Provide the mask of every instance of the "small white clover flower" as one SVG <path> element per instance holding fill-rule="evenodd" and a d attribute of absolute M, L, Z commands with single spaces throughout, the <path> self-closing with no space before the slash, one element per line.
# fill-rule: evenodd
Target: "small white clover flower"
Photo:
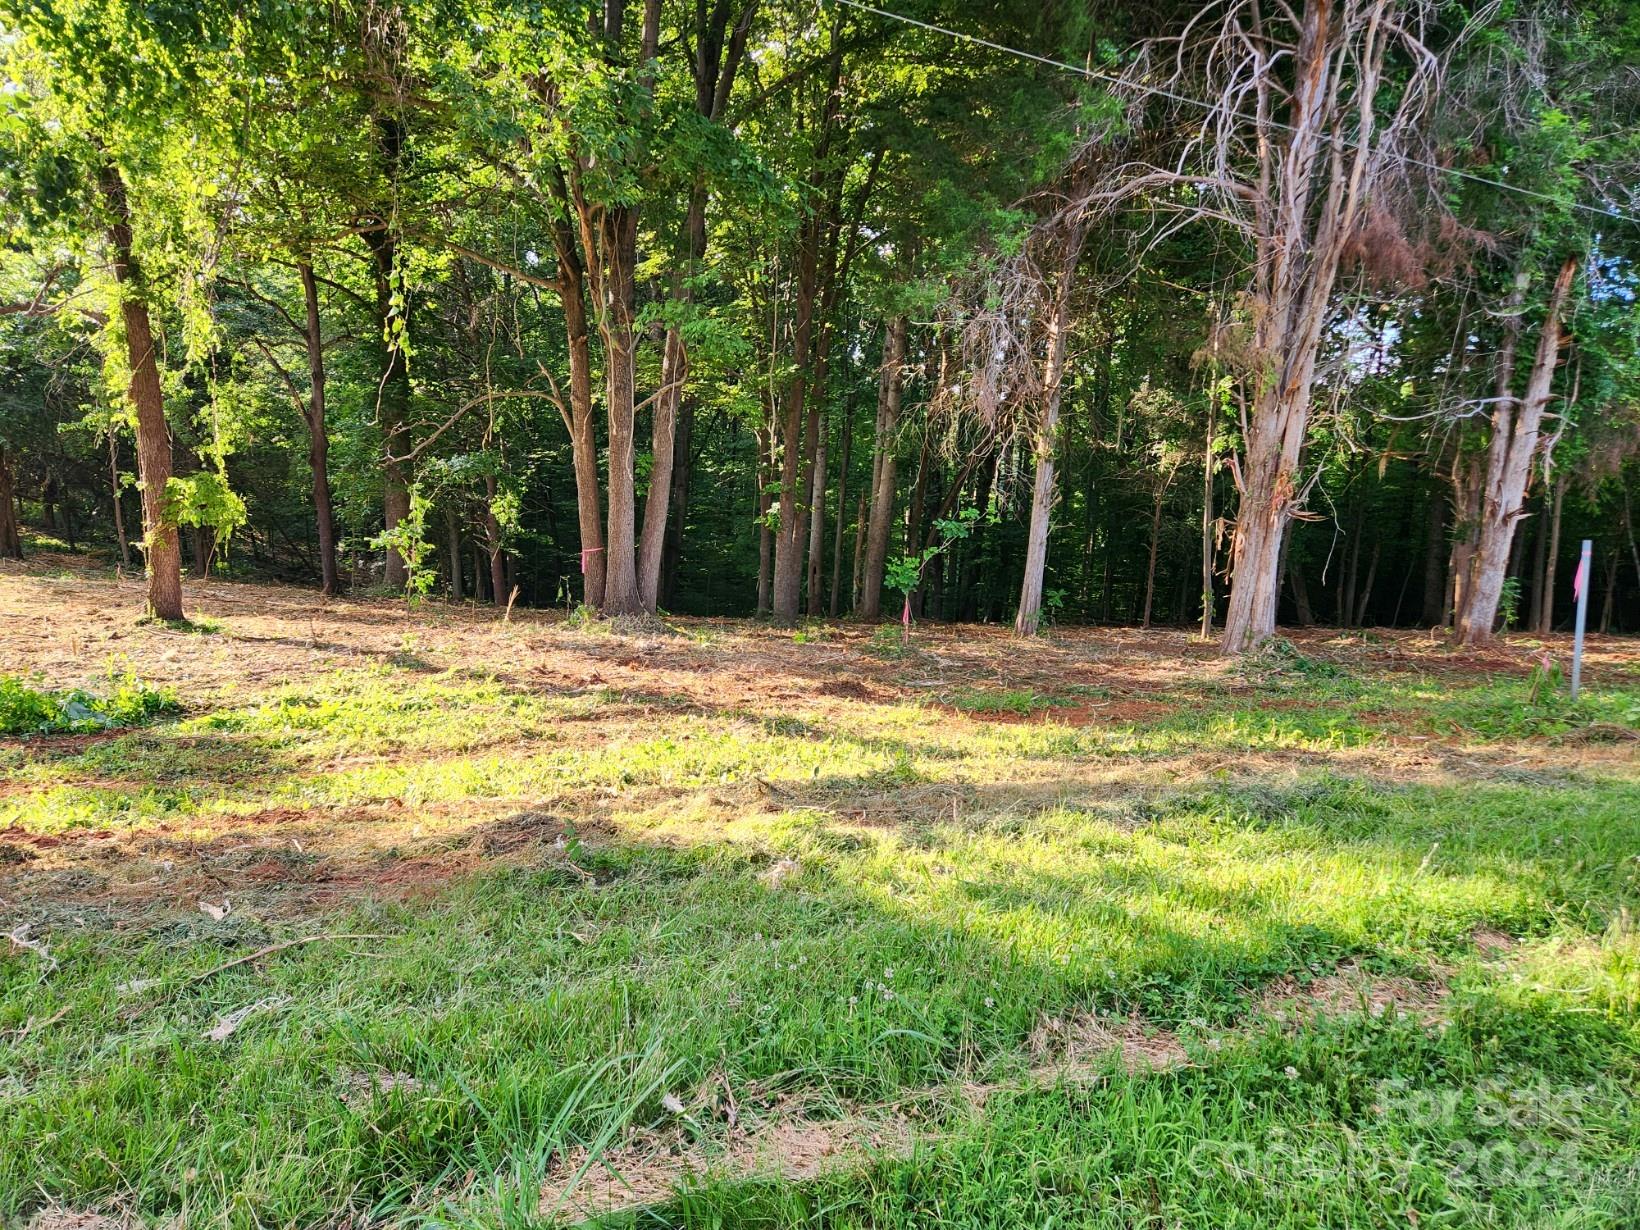
<path fill-rule="evenodd" d="M 987 996 L 984 1000 L 984 1006 L 988 1009 L 993 1009 L 995 1006 L 995 1002 L 994 998 Z"/>
<path fill-rule="evenodd" d="M 1284 1069 L 1284 1073 L 1287 1078 L 1291 1080 L 1296 1080 L 1299 1075 L 1298 1070 L 1293 1066 L 1289 1065 Z"/>

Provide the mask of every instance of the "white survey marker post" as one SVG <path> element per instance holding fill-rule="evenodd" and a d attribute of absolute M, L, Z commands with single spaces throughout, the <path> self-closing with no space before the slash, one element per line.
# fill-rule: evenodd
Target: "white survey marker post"
<path fill-rule="evenodd" d="M 1580 561 L 1575 575 L 1573 585 L 1576 604 L 1574 647 L 1570 693 L 1574 701 L 1579 695 L 1586 622 L 1592 548 L 1592 540 L 1582 540 Z"/>

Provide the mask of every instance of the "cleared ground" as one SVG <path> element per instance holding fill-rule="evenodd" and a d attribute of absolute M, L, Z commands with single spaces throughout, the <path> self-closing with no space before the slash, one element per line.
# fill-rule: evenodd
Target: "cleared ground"
<path fill-rule="evenodd" d="M 646 1225 L 1627 1226 L 1640 1202 L 1640 937 L 1640 645 L 1597 638 L 1575 707 L 1537 665 L 1569 646 L 1516 638 L 1482 655 L 1454 653 L 1428 634 L 1305 632 L 1250 663 L 1226 663 L 1179 631 L 1066 630 L 1025 646 L 997 629 L 919 627 L 905 650 L 893 630 L 689 620 L 643 636 L 573 626 L 561 615 L 321 599 L 297 588 L 191 583 L 192 630 L 137 625 L 140 587 L 48 558 L 0 571 L 0 670 L 48 687 L 98 687 L 111 668 L 174 692 L 184 713 L 142 729 L 0 740 L 0 1003 L 0 1217 L 54 1227 L 97 1224 L 526 1226 L 600 1215 Z"/>

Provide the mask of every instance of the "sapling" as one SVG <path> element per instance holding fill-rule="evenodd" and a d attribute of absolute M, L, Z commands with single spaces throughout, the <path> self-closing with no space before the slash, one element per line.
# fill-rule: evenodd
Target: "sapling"
<path fill-rule="evenodd" d="M 887 562 L 884 580 L 887 586 L 902 593 L 901 645 L 909 647 L 911 619 L 910 597 L 920 586 L 923 572 L 927 565 L 954 543 L 968 537 L 981 516 L 979 509 L 970 507 L 959 511 L 955 517 L 938 519 L 933 523 L 936 541 L 925 547 L 919 553 L 902 555 Z"/>

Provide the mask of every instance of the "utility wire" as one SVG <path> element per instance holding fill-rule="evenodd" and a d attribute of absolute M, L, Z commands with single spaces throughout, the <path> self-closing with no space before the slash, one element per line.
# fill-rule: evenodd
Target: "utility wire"
<path fill-rule="evenodd" d="M 974 35 L 864 3 L 860 0 L 831 0 L 838 4 L 917 27 L 979 46 L 1125 89 L 1134 89 L 1152 96 L 1199 108 L 1208 113 L 1218 110 L 1217 105 L 1161 87 L 1130 81 L 1108 73 L 1005 45 Z M 1444 167 L 1403 154 L 1389 154 L 1395 159 L 1411 166 L 1558 205 L 1569 204 L 1550 194 L 1492 179 L 1455 168 Z M 1640 226 L 1640 217 L 1611 206 L 1603 207 L 1572 200 L 1570 207 L 1604 218 L 1621 220 Z M 1296 132 L 1292 125 L 1273 119 L 1262 120 L 1240 111 L 1230 111 L 1232 117 L 1256 124 L 1261 123 L 1286 132 Z M 1349 138 L 1328 135 L 1327 139 L 1350 148 L 1359 148 L 1359 143 Z"/>

